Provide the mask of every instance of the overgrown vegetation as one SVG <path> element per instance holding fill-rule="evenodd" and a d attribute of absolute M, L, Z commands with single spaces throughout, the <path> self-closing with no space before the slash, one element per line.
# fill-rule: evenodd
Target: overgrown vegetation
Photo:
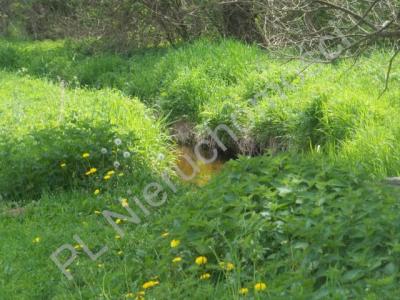
<path fill-rule="evenodd" d="M 119 238 L 111 226 L 95 212 L 104 209 L 124 213 L 118 202 L 107 193 L 96 196 L 84 193 L 70 193 L 44 196 L 37 204 L 28 204 L 16 218 L 10 209 L 3 211 L 1 235 L 7 243 L 1 243 L 3 273 L 2 282 L 2 296 L 10 300 L 16 291 L 21 298 L 123 298 L 143 290 L 142 284 L 151 279 L 159 281 L 159 285 L 146 291 L 146 298 L 161 299 L 168 297 L 202 299 L 234 299 L 242 297 L 261 299 L 367 299 L 390 298 L 399 293 L 399 234 L 397 229 L 400 224 L 398 190 L 368 180 L 367 174 L 361 175 L 323 161 L 323 155 L 310 158 L 281 155 L 255 158 L 243 158 L 228 163 L 223 172 L 213 178 L 209 184 L 196 190 L 182 190 L 163 207 L 152 211 L 150 219 L 141 213 L 128 195 L 128 201 L 144 221 L 141 225 L 132 225 L 128 221 L 120 224 L 127 236 Z M 106 244 L 112 250 L 93 263 L 78 246 L 79 258 L 69 267 L 75 279 L 69 283 L 49 259 L 51 252 L 63 242 L 73 242 L 72 234 L 79 234 L 90 247 L 98 250 Z M 256 282 L 267 282 L 267 290 L 259 292 L 253 291 Z M 130 185 L 135 196 L 141 197 L 142 183 Z M 201 256 L 207 257 L 207 264 L 197 266 L 195 259 Z M 238 294 L 241 287 L 250 290 L 246 296 Z M 199 279 L 203 273 L 209 273 L 211 277 L 205 280 Z M 22 254 L 15 249 L 26 249 Z"/>
<path fill-rule="evenodd" d="M 395 299 L 400 293 L 400 246 L 399 187 L 389 185 L 400 180 L 386 176 L 400 176 L 400 69 L 396 59 L 399 53 L 399 4 L 392 0 L 335 1 L 216 1 L 74 1 L 24 1 L 0 0 L 0 191 L 0 299 L 285 299 Z M 214 146 L 228 161 L 219 174 L 201 174 L 201 170 L 212 170 L 214 165 L 198 160 L 198 179 L 186 181 L 177 167 L 182 165 L 179 153 L 195 157 L 188 149 L 200 142 L 202 154 L 211 155 Z M 62 265 L 71 257 L 63 274 L 54 262 L 56 248 L 68 244 L 57 257 Z M 221 142 L 209 132 L 225 124 L 231 131 L 218 131 Z M 86 245 L 93 254 L 105 250 L 96 260 L 91 259 Z M 197 170 L 186 162 L 183 173 Z M 294 59 L 298 49 L 303 59 Z"/>
<path fill-rule="evenodd" d="M 159 176 L 168 166 L 167 160 L 163 162 L 156 159 L 159 153 L 164 153 L 170 160 L 168 139 L 161 122 L 155 120 L 151 111 L 146 108 L 136 99 L 128 99 L 116 91 L 106 90 L 93 92 L 79 89 L 71 91 L 50 83 L 17 75 L 0 72 L 0 110 L 2 117 L 0 121 L 0 169 L 0 190 L 4 201 L 35 198 L 45 190 L 85 187 L 94 191 L 102 185 L 101 189 L 115 189 L 119 181 L 131 182 L 149 180 L 152 176 Z M 100 184 L 110 171 L 114 176 L 104 184 Z"/>
<path fill-rule="evenodd" d="M 267 148 L 313 151 L 318 149 L 339 160 L 345 160 L 351 165 L 361 164 L 366 171 L 378 176 L 397 175 L 400 164 L 398 152 L 400 125 L 396 118 L 399 108 L 396 100 L 400 95 L 396 85 L 400 82 L 398 65 L 393 66 L 389 89 L 381 98 L 380 95 L 385 85 L 385 64 L 391 53 L 384 51 L 377 51 L 359 61 L 357 67 L 353 67 L 352 61 L 345 61 L 332 65 L 312 65 L 303 71 L 308 64 L 296 61 L 287 63 L 266 54 L 259 49 L 230 40 L 214 41 L 201 40 L 191 44 L 183 45 L 176 49 L 160 49 L 134 54 L 128 57 L 108 54 L 87 55 L 82 45 L 60 42 L 2 42 L 0 46 L 4 66 L 7 70 L 38 76 L 45 76 L 54 81 L 64 80 L 70 87 L 83 86 L 98 88 L 109 87 L 118 89 L 127 95 L 137 97 L 173 122 L 185 120 L 193 125 L 195 135 L 185 143 L 192 143 L 206 135 L 206 127 L 213 128 L 220 124 L 227 124 L 240 138 L 239 146 L 226 136 L 224 141 L 234 153 L 255 154 L 261 153 Z"/>

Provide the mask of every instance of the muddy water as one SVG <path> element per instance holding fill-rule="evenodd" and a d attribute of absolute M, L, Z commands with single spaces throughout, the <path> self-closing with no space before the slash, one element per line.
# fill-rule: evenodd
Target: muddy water
<path fill-rule="evenodd" d="M 188 181 L 201 186 L 208 182 L 211 178 L 214 175 L 220 171 L 225 161 L 218 159 L 212 163 L 206 164 L 201 161 L 197 159 L 192 147 L 186 146 L 180 146 L 178 150 L 180 155 L 178 157 L 177 165 L 182 172 L 188 176 L 189 176 L 193 173 L 193 169 L 189 162 L 183 157 L 185 154 L 191 157 L 198 167 L 199 171 L 195 177 L 192 180 Z M 208 157 L 206 154 L 204 157 Z"/>

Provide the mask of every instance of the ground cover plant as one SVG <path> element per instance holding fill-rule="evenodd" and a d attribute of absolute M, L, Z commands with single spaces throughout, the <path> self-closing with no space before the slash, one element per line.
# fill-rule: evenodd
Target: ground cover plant
<path fill-rule="evenodd" d="M 393 64 L 387 92 L 380 94 L 385 85 L 387 60 L 394 54 L 391 50 L 379 48 L 361 57 L 356 66 L 352 60 L 341 60 L 333 64 L 311 64 L 298 60 L 278 60 L 276 56 L 255 46 L 229 39 L 201 39 L 191 42 L 118 54 L 96 48 L 91 41 L 27 41 L 0 39 L 0 270 L 0 299 L 21 299 L 391 299 L 400 293 L 399 188 L 388 185 L 384 178 L 400 175 L 399 64 Z M 179 152 L 178 142 L 190 147 L 205 137 L 207 146 L 216 146 L 230 161 L 208 183 L 197 186 L 180 179 L 174 168 Z M 49 257 L 63 244 L 70 244 L 79 256 L 66 267 L 74 279 L 69 281 Z M 144 201 L 148 184 L 160 184 L 168 193 L 156 206 Z M 209 136 L 209 129 L 226 124 L 239 139 L 220 131 L 219 136 L 228 149 L 224 152 Z M 73 236 L 77 234 L 94 253 L 107 246 L 107 252 L 94 262 L 82 246 Z M 116 231 L 104 215 L 104 210 L 119 213 L 114 222 L 125 234 Z M 185 129 L 186 139 L 175 138 L 178 125 Z M 138 221 L 132 223 L 127 209 L 133 209 Z M 65 262 L 69 257 L 67 251 L 58 257 Z"/>
<path fill-rule="evenodd" d="M 1 262 L 4 272 L 2 278 L 2 295 L 7 299 L 17 292 L 23 299 L 48 298 L 62 299 L 73 298 L 123 299 L 133 297 L 144 290 L 146 299 L 163 299 L 172 297 L 200 299 L 233 299 L 237 298 L 260 299 L 340 299 L 347 298 L 366 299 L 391 298 L 399 292 L 399 243 L 398 228 L 400 220 L 397 212 L 400 204 L 397 190 L 378 182 L 372 182 L 368 176 L 349 172 L 344 168 L 324 162 L 319 156 L 313 158 L 279 155 L 254 158 L 243 157 L 228 164 L 222 173 L 214 177 L 209 184 L 196 190 L 184 188 L 162 208 L 153 211 L 144 223 L 136 225 L 121 220 L 120 226 L 125 230 L 125 237 L 118 236 L 109 224 L 98 214 L 104 207 L 124 213 L 117 200 L 109 194 L 94 195 L 90 193 L 72 192 L 44 195 L 38 203 L 30 203 L 15 217 L 3 205 L 2 225 Z M 74 277 L 74 281 L 68 281 L 50 260 L 49 255 L 63 241 L 72 241 L 72 234 L 79 234 L 93 250 L 98 250 L 106 243 L 112 250 L 95 262 L 89 259 L 78 244 L 73 244 L 80 255 L 69 268 Z M 141 183 L 131 186 L 134 195 L 140 195 Z M 134 206 L 132 196 L 126 195 L 128 204 Z"/>

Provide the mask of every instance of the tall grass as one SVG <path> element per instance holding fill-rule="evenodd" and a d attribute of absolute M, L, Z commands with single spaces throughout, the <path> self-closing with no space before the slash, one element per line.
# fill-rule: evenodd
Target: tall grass
<path fill-rule="evenodd" d="M 81 184 L 94 190 L 106 171 L 114 170 L 124 174 L 131 182 L 148 180 L 152 176 L 159 176 L 171 159 L 169 139 L 164 128 L 163 121 L 155 119 L 152 112 L 136 99 L 127 98 L 119 92 L 106 89 L 99 91 L 90 91 L 83 89 L 70 90 L 64 87 L 29 77 L 0 72 L 0 110 L 2 114 L 0 122 L 0 193 L 4 199 L 37 197 L 43 190 L 67 187 L 75 187 Z M 97 172 L 91 176 L 84 175 L 91 168 L 96 168 Z M 160 152 L 166 157 L 165 161 L 157 160 Z M 115 143 L 116 138 L 121 140 L 121 146 Z M 81 156 L 85 153 L 89 153 L 88 159 Z M 117 160 L 120 165 L 118 168 L 113 165 Z"/>
<path fill-rule="evenodd" d="M 64 41 L 48 42 L 0 42 L 0 66 L 7 69 L 39 76 L 45 76 L 53 80 L 66 80 L 72 86 L 84 85 L 97 88 L 112 87 L 120 90 L 125 94 L 137 97 L 148 106 L 154 107 L 171 122 L 183 119 L 195 125 L 195 137 L 205 137 L 207 127 L 214 127 L 222 123 L 232 127 L 240 139 L 240 148 L 228 138 L 223 139 L 231 150 L 236 153 L 257 154 L 271 147 L 279 150 L 312 151 L 316 149 L 329 154 L 331 158 L 344 161 L 356 167 L 360 166 L 375 176 L 398 175 L 400 162 L 395 150 L 387 149 L 398 149 L 399 122 L 395 115 L 399 113 L 399 64 L 394 65 L 390 82 L 390 89 L 379 99 L 379 95 L 384 86 L 386 69 L 390 52 L 378 50 L 368 56 L 363 57 L 354 66 L 352 61 L 343 61 L 333 65 L 312 65 L 304 70 L 307 65 L 300 61 L 287 62 L 279 60 L 255 47 L 231 40 L 210 41 L 204 39 L 180 45 L 176 48 L 153 49 L 124 56 L 114 54 L 88 51 L 88 44 Z"/>

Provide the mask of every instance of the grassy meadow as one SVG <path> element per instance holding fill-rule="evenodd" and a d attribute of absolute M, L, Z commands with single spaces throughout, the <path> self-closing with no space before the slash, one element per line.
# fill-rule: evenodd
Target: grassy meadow
<path fill-rule="evenodd" d="M 357 299 L 395 299 L 400 293 L 400 188 L 385 184 L 385 177 L 400 176 L 400 66 L 394 63 L 388 90 L 382 95 L 390 52 L 377 49 L 357 61 L 342 60 L 332 64 L 312 64 L 298 60 L 285 60 L 256 47 L 233 40 L 200 40 L 171 47 L 137 50 L 124 55 L 100 51 L 89 42 L 55 41 L 17 41 L 0 39 L 0 254 L 0 299 Z M 181 145 L 192 147 L 202 139 L 213 146 L 208 130 L 226 124 L 239 139 L 235 143 L 227 133 L 220 136 L 227 149 L 219 152 L 228 162 L 206 184 L 199 186 L 183 181 L 175 171 Z M 49 257 L 62 244 L 71 244 L 78 257 L 67 267 L 74 280 L 68 280 Z M 106 245 L 109 250 L 95 261 L 90 259 L 80 244 L 72 237 L 77 234 L 95 254 Z M 125 234 L 116 231 L 102 215 L 103 210 L 119 213 L 114 222 Z M 185 124 L 189 131 L 186 139 L 178 141 L 174 136 L 177 124 Z M 151 192 L 165 196 L 156 204 L 147 199 Z M 126 208 L 131 208 L 140 220 L 133 225 Z M 65 263 L 69 256 L 66 250 L 59 259 Z"/>

